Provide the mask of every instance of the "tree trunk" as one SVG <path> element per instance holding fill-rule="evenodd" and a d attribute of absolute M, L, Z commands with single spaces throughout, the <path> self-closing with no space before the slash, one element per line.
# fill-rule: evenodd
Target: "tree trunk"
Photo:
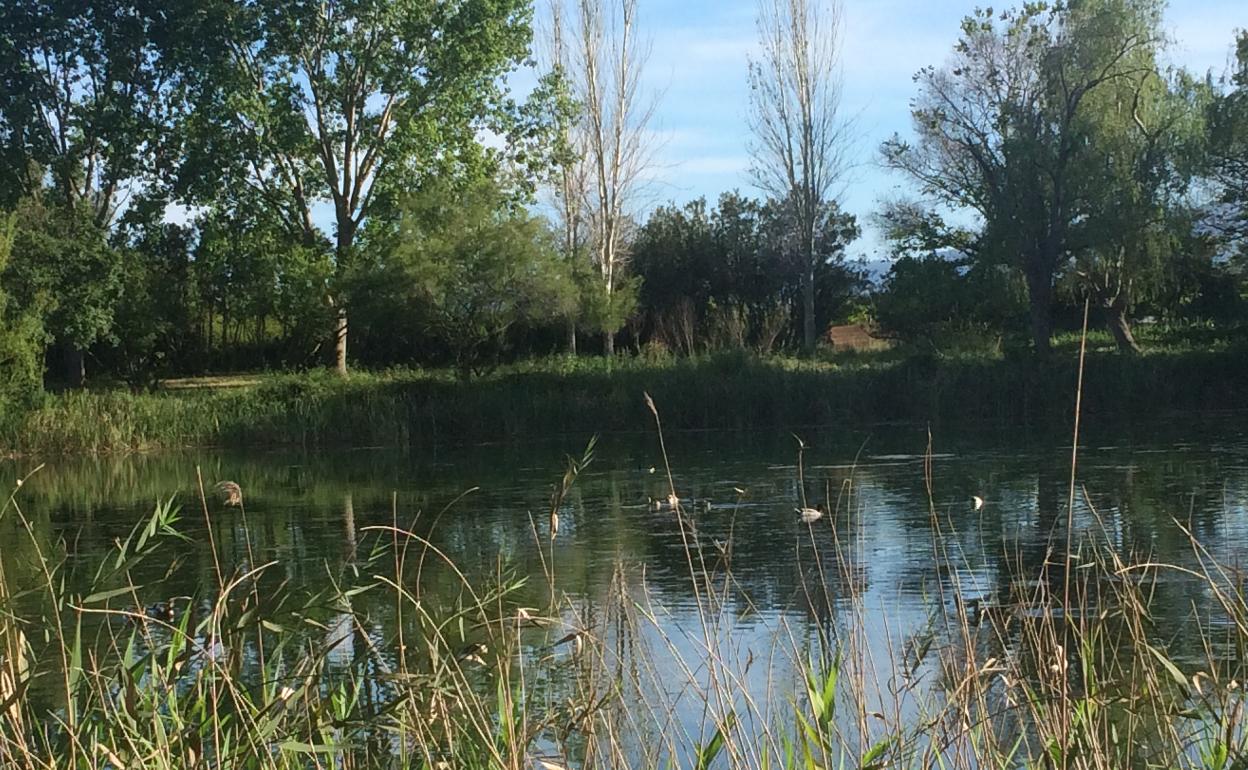
<path fill-rule="evenodd" d="M 66 347 L 64 355 L 66 386 L 74 389 L 81 388 L 85 382 L 85 356 L 83 350 L 71 344 Z"/>
<path fill-rule="evenodd" d="M 604 354 L 608 357 L 614 356 L 615 352 L 615 332 L 607 331 L 604 334 Z"/>
<path fill-rule="evenodd" d="M 336 370 L 339 375 L 346 376 L 348 372 L 347 350 L 348 334 L 348 322 L 347 311 L 345 307 L 339 307 L 336 314 L 335 331 Z"/>
<path fill-rule="evenodd" d="M 802 289 L 803 321 L 803 350 L 808 354 L 814 353 L 816 345 L 815 295 L 814 286 L 814 266 L 809 264 L 803 272 Z"/>
<path fill-rule="evenodd" d="M 1028 287 L 1030 321 L 1034 352 L 1042 356 L 1047 356 L 1051 351 L 1052 321 L 1052 297 L 1053 291 L 1051 274 L 1044 271 L 1028 270 L 1025 275 Z"/>
<path fill-rule="evenodd" d="M 357 226 L 351 216 L 351 212 L 339 205 L 336 212 L 336 245 L 335 252 L 336 272 L 338 276 L 343 275 L 352 254 L 353 242 Z M 340 296 L 333 300 L 337 308 L 334 330 L 336 365 L 336 372 L 343 377 L 348 374 L 348 309 Z"/>
<path fill-rule="evenodd" d="M 567 322 L 567 335 L 566 352 L 572 356 L 577 356 L 577 328 L 574 320 L 570 319 Z"/>
<path fill-rule="evenodd" d="M 1129 353 L 1140 353 L 1140 348 L 1133 335 L 1124 307 L 1125 303 L 1120 300 L 1102 301 L 1106 325 L 1117 345 L 1119 351 Z"/>

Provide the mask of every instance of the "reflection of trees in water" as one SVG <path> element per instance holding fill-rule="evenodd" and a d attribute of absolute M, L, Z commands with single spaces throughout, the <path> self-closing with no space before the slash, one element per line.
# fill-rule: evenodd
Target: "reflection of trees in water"
<path fill-rule="evenodd" d="M 1067 451 L 936 458 L 931 508 L 919 458 L 807 468 L 807 491 L 813 499 L 825 498 L 830 514 L 809 528 L 791 513 L 799 494 L 792 465 L 770 467 L 768 460 L 792 463 L 791 445 L 767 456 L 728 458 L 685 453 L 703 464 L 676 467 L 676 487 L 683 499 L 712 501 L 711 511 L 690 505 L 683 518 L 647 503 L 668 491 L 662 472 L 650 475 L 647 453 L 613 463 L 601 455 L 563 503 L 561 534 L 553 546 L 558 593 L 569 593 L 596 623 L 619 566 L 634 591 L 644 576 L 654 602 L 686 611 L 707 569 L 737 629 L 794 617 L 826 641 L 836 639 L 836 626 L 856 600 L 912 606 L 973 580 L 986 596 L 1006 601 L 1020 585 L 1061 593 L 1070 464 Z M 441 465 L 450 455 L 414 459 L 393 453 L 348 453 L 331 459 L 282 455 L 257 461 L 227 456 L 150 456 L 65 463 L 44 470 L 24 492 L 41 542 L 73 555 L 65 574 L 72 589 L 85 590 L 101 555 L 161 498 L 179 492 L 188 542 L 169 541 L 161 560 L 145 561 L 133 575 L 143 603 L 199 592 L 217 581 L 194 483 L 196 462 L 208 483 L 227 478 L 241 482 L 247 496 L 248 532 L 239 513 L 209 500 L 211 525 L 226 574 L 246 564 L 248 536 L 258 563 L 279 562 L 260 578 L 263 596 L 310 595 L 393 541 L 392 534 L 367 531 L 396 521 L 450 554 L 471 579 L 485 581 L 504 568 L 530 579 L 514 601 L 539 608 L 550 603 L 539 547 L 550 549 L 544 526 L 550 487 L 564 467 L 560 450 L 493 452 L 460 466 Z M 1093 533 L 1128 559 L 1191 560 L 1191 547 L 1170 519 L 1176 516 L 1219 556 L 1230 557 L 1248 540 L 1248 516 L 1244 509 L 1248 475 L 1237 455 L 1213 455 L 1195 450 L 1145 454 L 1124 450 L 1082 452 L 1075 520 L 1078 533 Z M 1187 620 L 1214 612 L 1213 597 L 1180 580 L 1158 581 L 1150 598 L 1180 653 L 1199 652 L 1201 626 Z M 406 585 L 428 597 L 455 596 L 459 580 L 420 547 L 408 547 Z M 393 604 L 365 594 L 357 599 L 382 640 L 395 637 Z M 21 538 L 6 532 L 1 558 L 11 581 L 22 579 Z M 941 549 L 950 559 L 944 566 L 933 558 L 932 507 L 941 526 Z M 969 506 L 972 493 L 989 500 L 980 513 Z M 475 485 L 481 490 L 456 501 L 461 492 Z M 529 513 L 538 518 L 536 542 Z M 734 486 L 749 490 L 739 502 Z M 840 495 L 852 478 L 852 496 Z"/>

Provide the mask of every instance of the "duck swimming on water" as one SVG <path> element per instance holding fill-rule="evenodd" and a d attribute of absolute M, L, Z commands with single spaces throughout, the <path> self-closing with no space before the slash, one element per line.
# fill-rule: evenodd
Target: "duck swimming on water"
<path fill-rule="evenodd" d="M 822 504 L 817 504 L 814 508 L 804 507 L 794 509 L 799 516 L 800 520 L 804 523 L 810 524 L 820 519 L 824 514 L 824 510 Z"/>

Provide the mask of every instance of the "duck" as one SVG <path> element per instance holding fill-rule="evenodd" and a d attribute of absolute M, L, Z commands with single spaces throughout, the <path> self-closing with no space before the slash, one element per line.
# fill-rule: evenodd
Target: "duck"
<path fill-rule="evenodd" d="M 822 504 L 818 504 L 813 508 L 808 507 L 794 508 L 795 512 L 799 515 L 800 520 L 804 523 L 810 524 L 820 519 L 824 514 L 824 510 Z"/>

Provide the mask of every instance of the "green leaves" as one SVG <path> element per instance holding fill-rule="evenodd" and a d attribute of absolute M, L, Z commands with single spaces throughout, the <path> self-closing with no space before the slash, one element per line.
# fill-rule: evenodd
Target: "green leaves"
<path fill-rule="evenodd" d="M 512 207 L 505 192 L 489 179 L 481 179 L 462 190 L 447 184 L 431 184 L 407 201 L 399 234 L 390 254 L 390 284 L 386 289 L 398 300 L 416 304 L 461 367 L 469 369 L 495 363 L 504 350 L 508 329 L 519 323 L 534 325 L 559 318 L 574 293 L 566 263 L 557 257 L 550 234 L 541 220 Z"/>

